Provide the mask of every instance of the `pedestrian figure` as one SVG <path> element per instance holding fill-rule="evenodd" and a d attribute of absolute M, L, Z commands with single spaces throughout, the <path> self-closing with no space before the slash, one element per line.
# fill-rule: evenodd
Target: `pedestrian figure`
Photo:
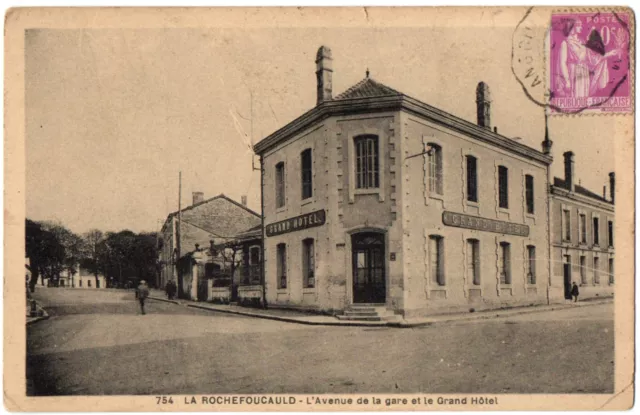
<path fill-rule="evenodd" d="M 574 303 L 578 301 L 579 291 L 578 284 L 577 286 L 576 282 L 573 282 L 573 285 L 571 290 L 571 294 L 574 299 Z"/>
<path fill-rule="evenodd" d="M 167 298 L 172 301 L 174 297 L 177 289 L 176 285 L 173 280 L 169 280 L 166 285 L 165 290 L 166 290 Z"/>
<path fill-rule="evenodd" d="M 141 280 L 139 285 L 136 290 L 136 296 L 140 304 L 141 312 L 142 315 L 146 314 L 145 311 L 144 306 L 146 298 L 149 296 L 149 289 L 145 281 Z"/>

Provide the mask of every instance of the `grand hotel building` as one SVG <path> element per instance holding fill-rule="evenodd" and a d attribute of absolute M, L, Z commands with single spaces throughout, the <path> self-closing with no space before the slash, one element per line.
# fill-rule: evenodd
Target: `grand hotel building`
<path fill-rule="evenodd" d="M 480 81 L 476 91 L 477 123 L 463 120 L 366 77 L 340 95 L 332 95 L 332 58 L 330 49 L 322 46 L 317 53 L 317 106 L 254 145 L 262 161 L 264 267 L 267 301 L 270 305 L 305 308 L 336 313 L 353 311 L 363 304 L 374 306 L 378 313 L 410 315 L 544 303 L 552 296 L 549 233 L 549 191 L 550 141 L 546 137 L 538 150 L 499 134 L 491 126 L 491 101 L 488 86 Z"/>

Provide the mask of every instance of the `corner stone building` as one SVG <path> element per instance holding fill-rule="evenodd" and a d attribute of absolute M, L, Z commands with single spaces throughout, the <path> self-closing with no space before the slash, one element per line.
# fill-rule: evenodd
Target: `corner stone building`
<path fill-rule="evenodd" d="M 353 311 L 363 304 L 374 307 L 379 314 L 423 315 L 432 313 L 549 302 L 548 171 L 551 161 L 549 140 L 543 142 L 544 153 L 503 136 L 491 129 L 489 87 L 481 81 L 475 94 L 478 113 L 477 125 L 459 118 L 374 81 L 369 76 L 339 95 L 332 97 L 332 58 L 330 49 L 321 46 L 317 54 L 317 106 L 254 145 L 263 163 L 264 260 L 267 302 L 272 306 L 296 307 L 336 313 Z"/>

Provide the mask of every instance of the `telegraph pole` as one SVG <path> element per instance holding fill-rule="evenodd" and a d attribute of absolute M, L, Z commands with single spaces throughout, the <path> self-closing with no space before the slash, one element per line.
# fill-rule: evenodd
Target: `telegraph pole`
<path fill-rule="evenodd" d="M 177 230 L 176 251 L 177 249 L 176 258 L 176 267 L 178 279 L 178 295 L 181 299 L 183 296 L 183 291 L 182 274 L 180 269 L 181 247 L 181 170 L 179 173 L 179 184 L 178 207 L 178 226 Z"/>

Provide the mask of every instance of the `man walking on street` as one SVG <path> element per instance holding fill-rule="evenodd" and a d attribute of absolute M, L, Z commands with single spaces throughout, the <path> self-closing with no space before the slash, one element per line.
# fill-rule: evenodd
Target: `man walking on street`
<path fill-rule="evenodd" d="M 578 301 L 579 291 L 578 285 L 574 281 L 573 284 L 571 291 L 571 295 L 572 295 L 574 299 L 574 303 Z"/>
<path fill-rule="evenodd" d="M 146 299 L 149 295 L 149 289 L 145 281 L 146 280 L 141 280 L 139 285 L 136 290 L 136 295 L 141 307 L 141 314 L 147 314 L 145 313 L 144 304 Z"/>

